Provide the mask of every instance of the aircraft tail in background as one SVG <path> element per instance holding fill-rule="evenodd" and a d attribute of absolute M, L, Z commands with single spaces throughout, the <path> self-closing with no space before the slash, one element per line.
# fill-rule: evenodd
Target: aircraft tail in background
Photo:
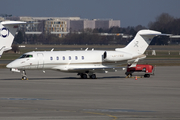
<path fill-rule="evenodd" d="M 16 32 L 16 31 L 18 27 L 18 25 L 22 24 L 26 24 L 26 22 L 18 21 L 3 21 L 5 22 L 1 22 L 0 25 L 0 58 L 1 56 L 3 53 L 3 52 L 11 49 L 11 46 L 13 42 Z"/>

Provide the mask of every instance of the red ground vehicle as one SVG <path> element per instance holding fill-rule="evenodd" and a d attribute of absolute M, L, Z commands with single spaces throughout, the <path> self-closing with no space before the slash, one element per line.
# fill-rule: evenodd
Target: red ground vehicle
<path fill-rule="evenodd" d="M 154 66 L 146 64 L 137 64 L 136 67 L 133 67 L 129 68 L 130 65 L 127 66 L 127 70 L 125 74 L 129 77 L 132 76 L 136 76 L 134 75 L 138 76 L 151 77 L 149 76 L 154 74 L 154 69 L 155 71 Z"/>

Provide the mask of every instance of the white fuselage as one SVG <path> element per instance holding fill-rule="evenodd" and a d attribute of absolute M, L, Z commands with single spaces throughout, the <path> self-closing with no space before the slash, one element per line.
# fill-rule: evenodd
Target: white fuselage
<path fill-rule="evenodd" d="M 13 68 L 25 70 L 28 69 L 52 69 L 61 71 L 76 72 L 80 72 L 85 70 L 83 69 L 89 68 L 86 70 L 91 69 L 100 69 L 112 67 L 116 67 L 121 64 L 127 62 L 127 60 L 128 60 L 132 59 L 132 55 L 131 55 L 127 53 L 118 51 L 119 52 L 114 51 L 98 51 L 92 50 L 94 51 L 45 51 L 41 51 L 25 53 L 24 56 L 20 57 L 20 58 L 15 60 L 7 65 L 8 68 Z M 106 56 L 105 53 L 106 52 Z"/>

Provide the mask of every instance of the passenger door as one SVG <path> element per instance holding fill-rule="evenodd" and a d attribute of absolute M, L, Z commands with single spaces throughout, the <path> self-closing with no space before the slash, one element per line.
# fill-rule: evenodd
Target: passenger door
<path fill-rule="evenodd" d="M 37 57 L 38 61 L 37 68 L 44 68 L 44 57 L 43 53 L 37 53 L 37 55 L 38 59 Z"/>

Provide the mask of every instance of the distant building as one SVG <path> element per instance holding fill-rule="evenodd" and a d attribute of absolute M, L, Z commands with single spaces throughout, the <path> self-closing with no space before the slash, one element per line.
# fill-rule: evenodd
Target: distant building
<path fill-rule="evenodd" d="M 95 27 L 97 28 L 108 29 L 109 27 L 109 20 L 95 20 Z"/>
<path fill-rule="evenodd" d="M 94 20 L 90 20 L 86 19 L 84 21 L 84 29 L 90 28 L 91 29 L 95 29 L 96 28 Z"/>
<path fill-rule="evenodd" d="M 111 20 L 113 19 L 108 20 L 94 19 L 92 20 L 83 19 L 79 20 L 71 20 L 70 23 L 70 30 L 73 31 L 81 31 L 88 28 L 93 29 L 97 28 L 108 29 L 115 26 L 120 27 L 120 20 Z"/>
<path fill-rule="evenodd" d="M 24 29 L 26 32 L 26 34 L 41 34 L 43 32 L 47 33 L 56 34 L 60 37 L 64 36 L 64 35 L 69 33 L 70 27 L 70 20 L 80 20 L 80 17 L 20 17 L 20 20 L 25 21 L 30 24 L 25 25 L 20 27 L 20 29 Z"/>
<path fill-rule="evenodd" d="M 75 32 L 82 31 L 84 28 L 84 20 L 71 20 L 70 23 L 70 31 L 72 32 L 77 31 Z"/>
<path fill-rule="evenodd" d="M 61 37 L 70 32 L 79 32 L 85 29 L 89 29 L 87 28 L 93 29 L 97 28 L 108 29 L 114 26 L 120 27 L 120 20 L 116 20 L 108 19 L 107 20 L 101 19 L 95 19 L 91 20 L 87 19 L 82 19 L 79 17 L 28 17 L 25 16 L 21 17 L 9 17 L 10 20 L 14 20 L 12 19 L 18 20 L 25 21 L 30 24 L 22 25 L 21 25 L 19 29 L 24 30 L 26 34 L 40 34 L 43 32 L 47 33 L 56 34 L 60 37 Z M 0 18 L 1 21 L 5 20 L 2 18 Z"/>
<path fill-rule="evenodd" d="M 0 21 L 4 21 L 4 18 L 2 17 L 0 17 Z"/>
<path fill-rule="evenodd" d="M 26 33 L 31 34 L 38 34 L 35 32 L 40 32 L 40 33 L 44 30 L 41 28 L 40 30 L 39 26 L 41 25 L 43 27 L 41 24 L 42 22 L 42 20 L 38 20 L 33 18 L 34 17 L 19 17 L 19 20 L 27 22 L 28 24 L 21 25 L 19 28 L 19 29 L 23 29 Z"/>
<path fill-rule="evenodd" d="M 46 20 L 45 23 L 45 31 L 46 33 L 57 34 L 58 34 L 60 38 L 61 36 L 62 38 L 63 34 L 67 33 L 66 34 L 68 33 L 67 22 L 66 20 L 58 19 L 53 19 L 51 20 Z"/>

